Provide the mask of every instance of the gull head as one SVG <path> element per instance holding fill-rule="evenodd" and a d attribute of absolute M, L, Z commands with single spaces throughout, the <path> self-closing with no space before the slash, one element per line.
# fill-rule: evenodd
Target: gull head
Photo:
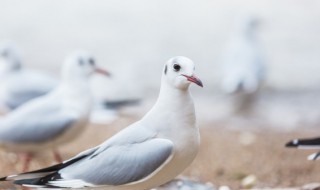
<path fill-rule="evenodd" d="M 0 45 L 0 65 L 1 69 L 9 70 L 10 71 L 19 70 L 21 67 L 21 63 L 19 55 L 17 50 L 13 44 L 11 43 L 4 43 Z"/>
<path fill-rule="evenodd" d="M 240 34 L 244 35 L 245 36 L 250 37 L 255 34 L 256 30 L 258 29 L 261 22 L 258 17 L 257 17 L 253 15 L 246 15 L 242 17 L 239 18 L 242 19 L 238 22 L 238 26 Z"/>
<path fill-rule="evenodd" d="M 90 53 L 83 51 L 77 51 L 69 56 L 65 61 L 65 63 L 62 71 L 62 75 L 67 78 L 71 78 L 74 79 L 79 78 L 86 79 L 90 77 L 92 75 L 96 73 L 102 74 L 106 76 L 110 76 L 110 73 L 104 69 L 98 67 L 94 58 Z"/>
<path fill-rule="evenodd" d="M 199 86 L 203 87 L 203 85 L 200 79 L 196 76 L 194 72 L 195 70 L 195 66 L 192 60 L 186 57 L 181 56 L 177 56 L 168 60 L 166 64 L 165 65 L 163 72 L 163 82 L 164 82 L 175 88 L 182 89 L 187 89 L 191 83 L 197 84 Z"/>

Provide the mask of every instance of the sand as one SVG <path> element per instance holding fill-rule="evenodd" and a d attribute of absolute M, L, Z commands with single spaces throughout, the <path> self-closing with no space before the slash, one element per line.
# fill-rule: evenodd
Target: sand
<path fill-rule="evenodd" d="M 205 182 L 210 182 L 216 186 L 225 185 L 229 186 L 235 189 L 241 188 L 241 180 L 248 175 L 255 175 L 257 179 L 256 187 L 292 187 L 301 186 L 308 183 L 319 181 L 320 162 L 307 161 L 306 158 L 312 151 L 289 149 L 284 148 L 284 143 L 293 138 L 304 136 L 306 137 L 314 135 L 313 131 L 287 132 L 281 132 L 269 129 L 241 130 L 230 129 L 223 124 L 213 123 L 207 123 L 207 126 L 202 126 L 201 131 L 202 141 L 200 151 L 195 161 L 182 175 Z M 137 119 L 132 117 L 126 118 L 122 118 L 107 126 L 99 125 L 90 125 L 84 133 L 74 142 L 60 148 L 60 152 L 66 160 L 81 151 L 99 144 L 112 135 Z M 7 175 L 16 173 L 21 171 L 21 164 L 15 155 L 2 152 L 0 154 L 0 161 L 1 175 Z M 31 165 L 31 169 L 36 169 L 54 164 L 51 152 L 46 152 L 38 155 Z M 8 183 L 4 183 L 2 188 L 15 189 L 12 185 Z"/>

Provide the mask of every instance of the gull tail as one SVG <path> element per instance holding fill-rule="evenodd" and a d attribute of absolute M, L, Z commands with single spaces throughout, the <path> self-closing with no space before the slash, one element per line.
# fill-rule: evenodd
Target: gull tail
<path fill-rule="evenodd" d="M 59 164 L 49 167 L 38 170 L 33 171 L 19 174 L 15 175 L 8 176 L 1 178 L 0 177 L 0 181 L 13 181 L 14 184 L 20 185 L 28 187 L 43 188 L 61 188 L 61 186 L 54 184 L 50 183 L 53 181 L 58 181 L 62 179 L 61 175 L 59 174 L 60 170 L 86 158 L 87 157 L 93 154 L 98 148 L 99 147 L 95 147 L 95 148 L 90 149 L 83 152 L 74 157 Z M 79 184 L 78 180 L 76 184 Z M 82 184 L 80 185 L 83 185 L 83 181 Z"/>
<path fill-rule="evenodd" d="M 313 154 L 312 154 L 308 156 L 308 160 L 316 160 L 320 159 L 320 152 L 318 152 Z"/>
<path fill-rule="evenodd" d="M 284 146 L 291 148 L 302 148 L 309 149 L 316 148 L 320 148 L 320 139 L 318 136 L 317 138 L 303 139 L 296 139 L 291 141 L 285 144 L 287 145 Z"/>
<path fill-rule="evenodd" d="M 15 179 L 14 184 L 19 185 L 26 186 L 24 187 L 39 188 L 51 188 L 49 189 L 60 188 L 61 190 L 61 187 L 59 187 L 52 185 L 48 184 L 49 181 L 52 181 L 62 179 L 59 173 L 57 172 L 55 172 L 48 175 L 37 178 L 29 179 L 24 179 L 16 180 Z"/>
<path fill-rule="evenodd" d="M 59 179 L 61 175 L 57 172 L 60 170 L 82 159 L 86 157 L 87 155 L 86 156 L 85 154 L 70 160 L 68 160 L 62 163 L 38 170 L 23 173 L 14 175 L 12 175 L 0 178 L 0 181 L 14 181 L 14 184 L 26 186 L 31 187 L 48 187 L 43 185 L 46 183 L 50 178 L 50 180 L 55 179 Z M 49 188 L 53 188 L 55 187 L 51 187 Z"/>

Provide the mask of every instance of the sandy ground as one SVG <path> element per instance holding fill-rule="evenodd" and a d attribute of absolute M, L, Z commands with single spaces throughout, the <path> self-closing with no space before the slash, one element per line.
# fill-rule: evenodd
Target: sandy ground
<path fill-rule="evenodd" d="M 314 134 L 312 130 L 297 132 L 276 132 L 273 130 L 260 129 L 250 130 L 240 130 L 228 129 L 222 124 L 213 123 L 209 123 L 201 128 L 202 143 L 200 151 L 195 161 L 182 175 L 206 182 L 210 182 L 217 186 L 226 185 L 236 189 L 241 188 L 241 180 L 248 175 L 252 174 L 258 178 L 257 187 L 291 187 L 300 186 L 309 183 L 319 181 L 320 162 L 315 162 L 307 161 L 306 156 L 313 151 L 301 151 L 293 149 L 285 149 L 284 145 L 287 140 L 298 137 L 304 136 L 308 137 Z M 115 121 L 112 125 L 106 126 L 91 125 L 76 141 L 66 146 L 59 148 L 62 154 L 64 159 L 68 159 L 79 152 L 100 143 L 135 120 L 135 118 L 126 117 Z M 0 152 L 0 160 L 1 176 L 6 175 L 13 174 L 21 171 L 21 164 L 18 160 L 16 154 L 9 154 L 5 152 Z M 36 169 L 54 164 L 51 153 L 48 152 L 40 154 L 32 163 L 31 169 Z M 0 189 L 13 189 L 17 188 L 8 183 L 2 183 Z"/>

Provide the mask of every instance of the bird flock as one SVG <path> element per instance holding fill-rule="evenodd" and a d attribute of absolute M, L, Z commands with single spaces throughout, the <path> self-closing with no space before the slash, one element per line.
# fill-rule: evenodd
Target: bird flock
<path fill-rule="evenodd" d="M 199 130 L 197 126 L 194 105 L 189 89 L 191 83 L 204 87 L 201 81 L 195 74 L 195 65 L 191 59 L 181 56 L 175 57 L 166 62 L 162 74 L 160 91 L 158 99 L 150 111 L 140 120 L 127 127 L 98 146 L 82 152 L 69 160 L 63 161 L 57 150 L 58 147 L 77 138 L 88 124 L 93 101 L 89 83 L 89 79 L 93 74 L 98 73 L 109 77 L 110 73 L 97 65 L 95 59 L 88 52 L 80 51 L 69 56 L 65 61 L 62 68 L 61 79 L 58 84 L 54 84 L 50 90 L 42 96 L 32 92 L 43 90 L 39 84 L 35 90 L 31 87 L 19 92 L 22 97 L 34 95 L 33 99 L 20 104 L 17 103 L 18 107 L 11 107 L 4 97 L 3 102 L 11 111 L 0 120 L 0 147 L 5 150 L 22 153 L 23 161 L 23 173 L 9 176 L 0 179 L 4 181 L 12 181 L 17 184 L 27 187 L 54 188 L 71 188 L 102 187 L 106 189 L 149 189 L 164 184 L 178 175 L 193 161 L 197 154 L 200 141 Z M 59 164 L 35 171 L 28 172 L 29 164 L 34 154 L 45 150 L 52 150 L 54 157 Z M 9 69 L 3 72 L 14 72 L 16 76 L 22 71 L 22 66 L 16 66 L 13 70 Z M 4 89 L 7 94 L 16 92 Z M 10 55 L 5 53 L 4 58 Z M 14 82 L 18 82 L 18 78 Z"/>
<path fill-rule="evenodd" d="M 67 160 L 63 161 L 59 153 L 58 148 L 76 139 L 88 125 L 95 102 L 90 85 L 91 75 L 98 74 L 108 77 L 112 76 L 106 69 L 99 66 L 93 55 L 85 51 L 77 51 L 66 58 L 61 69 L 61 76 L 60 81 L 45 72 L 25 68 L 15 47 L 11 44 L 5 44 L 0 47 L 0 106 L 2 111 L 7 114 L 0 119 L 0 150 L 19 153 L 23 162 L 22 173 L 1 178 L 0 181 L 11 181 L 15 184 L 35 188 L 99 188 L 117 190 L 145 190 L 159 186 L 173 179 L 192 163 L 198 152 L 200 141 L 199 129 L 197 125 L 195 107 L 188 87 L 192 84 L 203 87 L 203 83 L 195 73 L 195 65 L 192 60 L 183 56 L 177 56 L 170 59 L 164 64 L 162 71 L 161 84 L 158 98 L 151 109 L 139 120 L 125 128 L 101 144 L 82 152 Z M 235 99 L 235 110 L 240 111 L 248 109 L 261 88 L 266 75 L 266 69 L 262 53 L 254 34 L 257 23 L 257 19 L 247 18 L 239 25 L 237 35 L 231 37 L 222 56 L 223 70 L 221 89 Z M 35 154 L 50 149 L 57 164 L 52 166 L 34 171 L 29 171 L 29 165 Z M 307 148 L 320 148 L 320 138 L 312 139 L 297 139 L 287 143 L 286 147 Z M 113 109 L 132 104 L 137 104 L 139 99 L 108 102 L 103 102 L 104 106 Z M 309 156 L 310 160 L 320 159 L 320 151 Z"/>

